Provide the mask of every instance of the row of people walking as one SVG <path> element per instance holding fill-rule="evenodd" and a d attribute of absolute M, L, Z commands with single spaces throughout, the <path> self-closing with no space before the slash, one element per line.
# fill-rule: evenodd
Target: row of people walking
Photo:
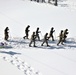
<path fill-rule="evenodd" d="M 67 35 L 68 33 L 68 29 L 66 29 L 63 33 L 63 30 L 61 30 L 61 31 L 58 37 L 59 37 L 59 40 L 57 44 L 58 46 L 61 42 L 62 45 L 64 45 L 63 42 L 66 42 Z M 50 33 L 49 37 L 47 32 L 46 35 L 45 33 L 42 44 L 40 45 L 43 46 L 44 44 L 45 42 L 47 46 L 49 46 L 48 41 L 51 37 L 53 42 L 54 40 L 53 32 L 56 30 L 53 31 L 51 30 L 52 33 Z M 34 31 L 31 37 L 31 41 L 29 45 L 31 48 L 31 44 L 34 43 L 34 47 L 36 47 L 35 43 L 36 41 L 36 37 L 37 37 Z M 54 28 L 50 28 L 52 29 Z"/>
<path fill-rule="evenodd" d="M 35 44 L 33 46 L 36 47 L 36 43 L 35 43 L 37 39 L 39 42 L 41 40 L 39 34 L 40 33 L 42 32 L 39 30 L 39 27 L 37 27 L 36 31 L 32 33 L 29 45 L 30 48 L 33 42 Z M 48 41 L 51 37 L 53 42 L 54 41 L 55 41 L 53 33 L 55 32 L 54 27 L 52 27 L 49 33 L 45 33 L 42 44 L 40 45 L 43 46 L 45 42 L 47 46 L 49 46 L 48 43 Z M 65 31 L 61 30 L 61 31 L 58 37 L 59 37 L 59 39 L 57 45 L 59 45 L 61 43 L 63 46 L 63 42 L 66 42 L 67 34 L 69 33 L 68 30 L 68 29 L 63 30 Z M 25 37 L 24 35 L 23 39 L 29 39 L 29 35 L 30 29 L 29 31 L 30 25 L 26 25 L 28 26 L 25 28 Z M 4 31 L 5 36 L 4 39 L 7 40 L 8 40 L 9 36 L 8 34 L 9 32 L 8 33 L 9 29 L 7 26 Z"/>
<path fill-rule="evenodd" d="M 42 2 L 46 3 L 46 1 L 44 0 L 29 0 L 32 1 L 41 2 L 44 3 Z M 52 1 L 56 1 L 54 0 L 48 0 L 48 4 L 49 3 Z"/>
<path fill-rule="evenodd" d="M 52 4 L 53 1 L 54 3 L 54 5 L 57 6 L 58 5 L 57 1 L 58 3 L 58 0 L 48 0 L 48 3 Z M 44 0 L 29 0 L 31 1 L 35 1 L 39 3 L 39 2 L 46 3 L 46 1 Z"/>

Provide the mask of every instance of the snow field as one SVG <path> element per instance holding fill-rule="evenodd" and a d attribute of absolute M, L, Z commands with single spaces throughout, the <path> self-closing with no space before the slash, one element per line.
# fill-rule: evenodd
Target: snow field
<path fill-rule="evenodd" d="M 15 66 L 20 70 L 23 72 L 24 72 L 25 75 L 43 75 L 39 72 L 34 70 L 34 68 L 29 65 L 25 62 L 20 59 L 19 57 L 15 56 L 7 56 L 9 57 L 5 56 L 1 56 L 0 58 L 8 62 L 9 63 L 10 63 Z"/>
<path fill-rule="evenodd" d="M 49 0 L 46 0 L 46 3 L 38 3 L 33 1 L 27 0 L 0 0 L 0 42 L 5 43 L 5 45 L 4 46 L 0 46 L 0 75 L 76 75 L 76 0 L 58 0 L 58 6 L 56 7 L 51 4 L 48 4 L 47 1 Z M 27 25 L 30 25 L 30 28 L 29 39 L 33 31 L 36 31 L 36 28 L 39 27 L 41 32 L 40 37 L 42 40 L 43 38 L 43 37 L 46 32 L 49 33 L 51 27 L 54 27 L 55 29 L 55 34 L 54 32 L 55 40 L 54 42 L 52 42 L 51 39 L 48 41 L 50 46 L 48 48 L 45 43 L 44 46 L 41 46 L 42 41 L 36 41 L 36 43 L 37 47 L 29 47 L 30 38 L 29 40 L 23 39 L 23 36 L 25 36 L 24 30 Z M 60 31 L 65 29 L 68 28 L 69 32 L 68 39 L 67 37 L 67 42 L 62 45 L 57 46 L 58 38 L 58 34 L 59 36 Z M 10 30 L 9 31 L 9 41 L 5 41 L 3 40 L 4 36 L 4 28 L 8 26 Z"/>

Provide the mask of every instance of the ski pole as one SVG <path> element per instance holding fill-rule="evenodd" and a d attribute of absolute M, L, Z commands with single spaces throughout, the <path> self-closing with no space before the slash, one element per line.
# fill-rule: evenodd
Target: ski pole
<path fill-rule="evenodd" d="M 56 38 L 56 32 L 54 32 L 55 40 Z"/>
<path fill-rule="evenodd" d="M 40 31 L 41 37 L 43 37 L 42 33 Z"/>

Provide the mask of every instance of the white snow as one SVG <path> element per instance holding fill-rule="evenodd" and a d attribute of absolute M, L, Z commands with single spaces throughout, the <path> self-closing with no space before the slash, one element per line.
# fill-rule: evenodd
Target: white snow
<path fill-rule="evenodd" d="M 57 7 L 52 4 L 49 4 L 47 1 L 49 0 L 44 0 L 47 2 L 45 3 L 38 3 L 34 1 L 26 0 L 0 0 L 0 42 L 4 42 L 4 46 L 0 46 L 0 75 L 76 75 L 76 19 L 76 0 L 58 0 L 58 5 Z M 53 43 L 50 38 L 49 43 L 50 47 L 45 46 L 41 46 L 42 41 L 37 41 L 36 43 L 37 47 L 29 47 L 29 44 L 30 40 L 25 40 L 22 38 L 25 34 L 25 29 L 27 25 L 30 25 L 30 28 L 29 39 L 33 31 L 36 31 L 36 28 L 39 27 L 41 32 L 40 37 L 42 40 L 45 33 L 50 31 L 51 27 L 54 27 L 55 29 L 54 38 L 55 36 L 55 40 Z M 58 41 L 58 36 L 61 30 L 65 30 L 67 27 L 69 31 L 69 33 L 66 44 L 65 42 L 64 44 L 66 45 L 60 45 L 58 46 L 56 45 Z M 6 41 L 2 38 L 4 38 L 4 28 L 8 26 L 9 28 L 9 32 L 10 38 L 9 36 L 9 41 Z"/>

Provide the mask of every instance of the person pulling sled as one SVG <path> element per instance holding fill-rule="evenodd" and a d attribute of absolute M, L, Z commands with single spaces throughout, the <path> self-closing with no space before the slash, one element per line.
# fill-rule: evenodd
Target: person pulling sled
<path fill-rule="evenodd" d="M 47 32 L 44 36 L 43 43 L 41 45 L 42 47 L 45 42 L 47 45 L 48 46 L 50 45 L 48 45 L 49 36 L 48 38 L 48 34 Z"/>
<path fill-rule="evenodd" d="M 53 34 L 55 31 L 53 27 L 52 27 L 49 34 L 49 38 L 52 38 L 52 41 L 54 41 L 54 37 Z"/>
<path fill-rule="evenodd" d="M 39 33 L 42 31 L 39 31 L 39 26 L 36 31 L 36 39 L 37 37 L 40 42 L 40 38 Z"/>
<path fill-rule="evenodd" d="M 63 36 L 64 36 L 63 42 L 66 42 L 66 39 L 69 32 L 68 33 L 68 29 L 65 29 L 64 32 Z"/>
<path fill-rule="evenodd" d="M 28 25 L 25 30 L 25 32 L 26 36 L 22 37 L 25 39 L 26 37 L 28 40 L 29 33 L 30 29 L 29 31 L 30 26 Z"/>
<path fill-rule="evenodd" d="M 29 47 L 31 47 L 31 44 L 34 43 L 34 45 L 32 46 L 36 47 L 35 43 L 36 39 L 36 36 L 34 31 L 31 37 L 31 40 L 29 44 Z"/>
<path fill-rule="evenodd" d="M 63 36 L 63 31 L 62 29 L 59 35 L 59 40 L 57 44 L 57 46 L 61 43 L 63 45 L 64 45 L 63 42 L 64 37 Z"/>
<path fill-rule="evenodd" d="M 8 40 L 9 36 L 8 34 L 9 32 L 8 33 L 9 29 L 7 26 L 4 31 L 4 39 L 7 40 Z"/>

